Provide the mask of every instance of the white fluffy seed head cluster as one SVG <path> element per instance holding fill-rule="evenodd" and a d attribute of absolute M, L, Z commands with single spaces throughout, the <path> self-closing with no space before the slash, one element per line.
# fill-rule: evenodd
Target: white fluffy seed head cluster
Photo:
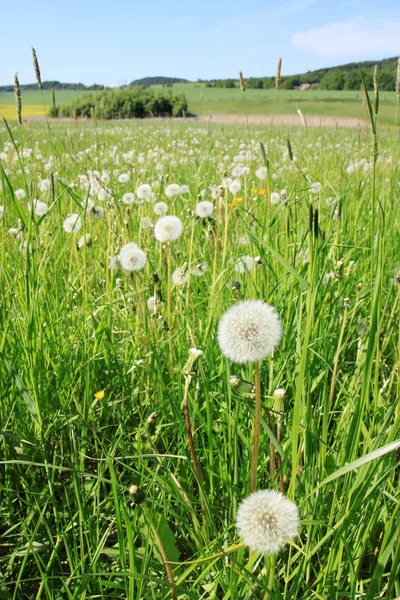
<path fill-rule="evenodd" d="M 196 215 L 200 218 L 206 218 L 212 215 L 212 214 L 214 210 L 214 206 L 212 202 L 205 200 L 200 202 L 199 202 L 196 207 Z"/>
<path fill-rule="evenodd" d="M 46 214 L 48 211 L 48 205 L 45 203 L 35 198 L 32 202 L 33 206 L 33 210 L 34 214 L 38 216 L 42 216 Z M 30 212 L 31 208 L 31 204 L 32 203 L 28 202 L 28 209 Z"/>
<path fill-rule="evenodd" d="M 183 226 L 181 221 L 177 216 L 172 215 L 170 216 L 164 216 L 157 220 L 154 226 L 154 232 L 155 238 L 159 241 L 164 243 L 170 241 L 177 240 L 181 235 L 183 230 Z"/>
<path fill-rule="evenodd" d="M 238 531 L 244 542 L 252 551 L 273 554 L 279 552 L 289 540 L 293 540 L 298 533 L 299 525 L 299 516 L 297 506 L 280 493 L 272 490 L 259 490 L 246 498 L 239 506 L 236 519 L 236 524 Z"/>
<path fill-rule="evenodd" d="M 144 268 L 147 262 L 147 257 L 146 253 L 139 248 L 133 241 L 124 245 L 121 249 L 118 257 L 118 261 L 121 267 L 125 270 L 131 272 L 140 270 Z"/>
<path fill-rule="evenodd" d="M 162 201 L 155 203 L 153 207 L 154 213 L 160 216 L 164 215 L 167 213 L 168 209 L 168 204 Z"/>
<path fill-rule="evenodd" d="M 247 300 L 234 305 L 223 314 L 218 325 L 218 344 L 223 354 L 231 360 L 238 363 L 255 362 L 260 360 L 271 354 L 280 341 L 282 333 L 282 329 L 279 317 L 275 309 L 263 301 L 259 300 Z"/>
<path fill-rule="evenodd" d="M 75 233 L 81 229 L 82 225 L 82 220 L 79 214 L 74 213 L 66 217 L 66 218 L 63 223 L 63 228 L 65 232 L 70 233 Z"/>

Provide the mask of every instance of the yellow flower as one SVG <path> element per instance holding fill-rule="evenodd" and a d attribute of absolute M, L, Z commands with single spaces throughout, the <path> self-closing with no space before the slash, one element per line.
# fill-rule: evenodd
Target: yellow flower
<path fill-rule="evenodd" d="M 241 203 L 242 199 L 239 197 L 236 198 L 236 203 Z"/>
<path fill-rule="evenodd" d="M 105 390 L 100 390 L 102 391 L 99 391 L 95 393 L 94 394 L 95 398 L 99 400 L 103 399 L 105 394 Z"/>
<path fill-rule="evenodd" d="M 228 202 L 228 207 L 231 208 L 233 208 L 235 206 L 235 202 L 230 202 L 229 204 Z"/>
<path fill-rule="evenodd" d="M 265 189 L 260 189 L 258 192 L 259 195 L 264 195 L 265 193 Z"/>

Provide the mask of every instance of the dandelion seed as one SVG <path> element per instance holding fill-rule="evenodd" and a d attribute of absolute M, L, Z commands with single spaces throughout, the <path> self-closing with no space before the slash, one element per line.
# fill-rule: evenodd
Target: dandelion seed
<path fill-rule="evenodd" d="M 238 259 L 235 265 L 235 269 L 237 272 L 242 274 L 251 271 L 254 265 L 254 261 L 253 257 L 249 256 L 243 256 Z"/>
<path fill-rule="evenodd" d="M 38 216 L 42 216 L 46 214 L 48 211 L 48 205 L 45 203 L 37 199 L 33 199 L 32 204 L 28 201 L 28 210 L 31 211 L 31 207 L 33 204 L 33 210 L 34 214 Z"/>
<path fill-rule="evenodd" d="M 200 218 L 207 218 L 212 215 L 212 214 L 214 210 L 214 206 L 212 202 L 206 200 L 199 202 L 196 206 L 196 215 Z"/>
<path fill-rule="evenodd" d="M 247 300 L 234 305 L 223 314 L 218 325 L 218 344 L 223 354 L 232 361 L 239 363 L 256 362 L 271 354 L 279 343 L 282 335 L 282 328 L 278 314 L 274 308 L 261 300 Z"/>
<path fill-rule="evenodd" d="M 262 181 L 265 181 L 267 177 L 267 167 L 263 166 L 261 167 L 259 167 L 255 172 L 256 177 Z"/>
<path fill-rule="evenodd" d="M 43 192 L 49 191 L 51 187 L 51 183 L 50 179 L 44 179 L 40 181 L 38 185 L 40 191 Z"/>
<path fill-rule="evenodd" d="M 180 186 L 177 184 L 173 183 L 168 185 L 165 191 L 166 196 L 170 198 L 174 197 L 180 194 L 181 190 Z"/>
<path fill-rule="evenodd" d="M 134 193 L 128 192 L 122 196 L 122 202 L 127 205 L 134 204 L 140 204 L 143 202 L 136 200 Z"/>
<path fill-rule="evenodd" d="M 270 196 L 270 197 L 271 204 L 276 204 L 280 202 L 280 194 L 277 192 L 272 192 Z"/>
<path fill-rule="evenodd" d="M 140 227 L 143 229 L 147 229 L 151 228 L 153 224 L 151 218 L 149 217 L 142 217 L 140 221 Z"/>
<path fill-rule="evenodd" d="M 156 221 L 154 228 L 154 234 L 156 239 L 161 242 L 167 242 L 179 239 L 183 231 L 183 226 L 181 220 L 177 217 L 172 215 L 162 217 Z"/>
<path fill-rule="evenodd" d="M 160 216 L 162 216 L 166 214 L 168 210 L 168 204 L 164 202 L 161 201 L 154 204 L 153 209 L 154 213 Z"/>
<path fill-rule="evenodd" d="M 125 270 L 130 272 L 142 270 L 145 266 L 147 262 L 147 257 L 146 253 L 139 248 L 135 243 L 131 242 L 123 246 L 119 254 L 119 263 L 121 267 Z"/>
<path fill-rule="evenodd" d="M 287 541 L 291 541 L 297 536 L 299 527 L 299 513 L 296 505 L 280 493 L 270 490 L 259 490 L 246 498 L 239 506 L 236 519 L 236 525 L 239 533 L 245 545 L 249 547 L 251 551 L 269 554 L 276 554 L 284 547 Z"/>
<path fill-rule="evenodd" d="M 118 176 L 118 181 L 121 183 L 128 183 L 130 178 L 130 175 L 127 173 L 123 173 Z"/>
<path fill-rule="evenodd" d="M 175 285 L 181 285 L 185 284 L 188 280 L 189 276 L 189 272 L 186 265 L 173 271 L 172 276 L 172 280 Z"/>
<path fill-rule="evenodd" d="M 312 183 L 309 189 L 310 193 L 314 194 L 318 194 L 321 190 L 322 188 L 322 184 L 319 182 L 316 182 Z"/>
<path fill-rule="evenodd" d="M 154 195 L 151 186 L 148 184 L 142 184 L 137 187 L 136 192 L 137 197 L 141 200 L 151 201 L 153 199 Z"/>
<path fill-rule="evenodd" d="M 234 180 L 229 186 L 229 191 L 233 194 L 239 193 L 238 192 L 242 189 L 240 188 L 242 187 L 240 181 L 236 180 Z"/>
<path fill-rule="evenodd" d="M 70 233 L 76 233 L 81 229 L 82 225 L 82 221 L 81 217 L 77 214 L 75 213 L 70 215 L 64 220 L 63 224 L 63 228 L 65 232 Z"/>
<path fill-rule="evenodd" d="M 86 233 L 84 236 L 80 237 L 77 243 L 77 246 L 78 250 L 84 246 L 84 245 L 88 246 L 91 245 L 92 241 L 92 237 L 90 233 Z"/>
<path fill-rule="evenodd" d="M 203 275 L 207 272 L 208 268 L 208 266 L 206 262 L 201 262 L 203 263 L 198 263 L 195 267 L 191 268 L 190 271 L 191 275 L 198 277 L 202 276 Z"/>

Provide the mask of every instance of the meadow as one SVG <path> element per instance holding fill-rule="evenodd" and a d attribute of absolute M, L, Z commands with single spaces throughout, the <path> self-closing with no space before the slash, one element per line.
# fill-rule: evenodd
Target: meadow
<path fill-rule="evenodd" d="M 85 122 L 3 124 L 0 131 L 0 398 L 0 599 L 99 600 L 394 599 L 400 597 L 399 568 L 400 316 L 400 157 L 397 130 L 378 129 L 377 141 L 364 131 L 228 127 L 174 121 L 101 123 Z M 266 513 L 253 503 L 244 515 L 243 503 L 253 490 L 273 490 L 279 503 Z"/>
<path fill-rule="evenodd" d="M 368 114 L 362 100 L 361 93 L 356 91 L 327 91 L 311 90 L 307 91 L 287 90 L 269 90 L 247 89 L 244 95 L 238 89 L 208 88 L 201 84 L 190 83 L 188 84 L 175 84 L 169 88 L 158 85 L 151 86 L 154 90 L 165 91 L 170 90 L 174 93 L 184 93 L 188 101 L 189 111 L 197 115 L 220 114 L 242 114 L 247 110 L 249 114 L 297 114 L 298 108 L 306 115 L 366 118 Z M 380 92 L 380 120 L 382 124 L 392 125 L 395 117 L 397 98 L 395 92 Z M 36 115 L 44 115 L 42 95 L 37 91 L 22 91 L 23 116 L 28 117 Z M 2 92 L 0 96 L 0 115 L 4 115 L 8 119 L 15 119 L 14 94 L 10 92 Z M 69 104 L 84 95 L 82 91 L 61 90 L 56 92 L 56 104 Z M 51 91 L 45 90 L 43 94 L 46 107 L 51 107 Z"/>

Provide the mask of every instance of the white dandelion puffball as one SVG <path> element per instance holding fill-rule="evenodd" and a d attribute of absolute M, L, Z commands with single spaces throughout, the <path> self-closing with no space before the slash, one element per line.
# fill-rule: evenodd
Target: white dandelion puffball
<path fill-rule="evenodd" d="M 122 202 L 127 205 L 134 204 L 140 204 L 141 202 L 136 200 L 135 196 L 132 192 L 128 192 L 122 195 Z"/>
<path fill-rule="evenodd" d="M 298 533 L 299 525 L 299 516 L 297 506 L 280 493 L 272 490 L 259 490 L 246 498 L 239 506 L 236 519 L 236 525 L 239 533 L 245 545 L 249 547 L 251 551 L 272 554 L 279 552 L 289 540 L 293 540 Z"/>
<path fill-rule="evenodd" d="M 152 227 L 152 221 L 150 217 L 142 217 L 140 221 L 140 227 L 143 229 L 148 229 Z"/>
<path fill-rule="evenodd" d="M 261 300 L 247 300 L 234 305 L 223 314 L 218 325 L 218 344 L 223 354 L 232 361 L 239 363 L 256 362 L 271 354 L 279 343 L 282 335 L 282 329 L 278 313 L 273 307 Z"/>
<path fill-rule="evenodd" d="M 195 276 L 199 277 L 203 275 L 207 272 L 208 268 L 208 266 L 206 262 L 203 262 L 199 263 L 194 267 L 190 269 L 190 273 Z"/>
<path fill-rule="evenodd" d="M 253 257 L 249 256 L 241 256 L 237 261 L 235 265 L 235 269 L 237 272 L 242 274 L 246 272 L 250 272 L 252 269 L 254 265 L 254 261 Z"/>
<path fill-rule="evenodd" d="M 170 216 L 164 216 L 157 220 L 154 226 L 154 234 L 157 240 L 161 242 L 168 242 L 173 240 L 177 240 L 181 235 L 183 230 L 183 226 L 181 220 L 177 217 L 172 215 Z"/>
<path fill-rule="evenodd" d="M 177 285 L 181 285 L 185 284 L 188 280 L 189 276 L 189 272 L 187 268 L 188 267 L 180 267 L 175 270 L 172 274 L 172 279 L 173 283 Z"/>
<path fill-rule="evenodd" d="M 26 194 L 24 190 L 23 189 L 19 189 L 15 191 L 15 196 L 16 196 L 18 200 L 23 200 L 26 196 Z"/>
<path fill-rule="evenodd" d="M 214 206 L 212 202 L 205 200 L 200 202 L 196 205 L 196 215 L 200 218 L 205 218 L 210 217 L 214 210 Z"/>
<path fill-rule="evenodd" d="M 78 232 L 81 228 L 82 226 L 82 222 L 81 218 L 78 214 L 74 213 L 73 213 L 66 218 L 63 223 L 63 228 L 65 232 L 70 233 L 74 233 Z"/>
<path fill-rule="evenodd" d="M 118 181 L 121 183 L 127 183 L 129 181 L 130 177 L 131 176 L 127 173 L 123 173 L 118 176 Z"/>
<path fill-rule="evenodd" d="M 262 181 L 265 181 L 267 177 L 267 168 L 264 166 L 260 167 L 255 171 L 255 173 L 256 177 Z"/>
<path fill-rule="evenodd" d="M 319 182 L 315 182 L 311 184 L 309 191 L 313 194 L 317 194 L 321 191 L 322 187 L 322 184 Z"/>
<path fill-rule="evenodd" d="M 236 180 L 234 180 L 229 186 L 229 191 L 233 194 L 235 194 L 241 190 L 241 185 L 240 181 Z"/>
<path fill-rule="evenodd" d="M 164 215 L 167 213 L 168 209 L 168 204 L 164 202 L 160 201 L 160 202 L 155 203 L 153 207 L 154 213 L 160 216 Z"/>
<path fill-rule="evenodd" d="M 147 200 L 151 200 L 153 197 L 153 192 L 151 186 L 148 184 L 142 184 L 137 187 L 136 192 L 137 197 L 142 200 L 146 199 Z"/>
<path fill-rule="evenodd" d="M 280 201 L 280 194 L 277 192 L 272 192 L 270 196 L 271 205 L 272 204 L 278 204 Z"/>
<path fill-rule="evenodd" d="M 181 192 L 181 187 L 177 184 L 173 183 L 168 185 L 165 191 L 165 193 L 167 196 L 167 197 L 171 198 L 180 194 Z"/>
<path fill-rule="evenodd" d="M 101 201 L 109 200 L 112 196 L 111 193 L 102 187 L 101 187 L 98 193 L 98 199 Z"/>
<path fill-rule="evenodd" d="M 185 184 L 180 187 L 180 192 L 181 194 L 185 194 L 189 193 L 190 190 L 188 185 Z"/>
<path fill-rule="evenodd" d="M 82 248 L 85 245 L 91 245 L 92 241 L 92 237 L 90 233 L 88 233 L 78 239 L 77 245 L 78 249 Z"/>
<path fill-rule="evenodd" d="M 127 244 L 122 247 L 118 258 L 120 266 L 125 270 L 130 272 L 134 271 L 138 271 L 144 268 L 147 262 L 147 257 L 146 253 L 139 248 L 135 243 L 132 242 Z"/>
<path fill-rule="evenodd" d="M 50 189 L 51 185 L 51 181 L 48 179 L 44 179 L 40 181 L 38 185 L 40 191 L 43 192 L 44 192 Z"/>
<path fill-rule="evenodd" d="M 37 199 L 34 199 L 32 203 L 33 204 L 33 210 L 34 214 L 38 216 L 42 216 L 46 214 L 48 210 L 48 205 L 45 203 Z M 31 211 L 31 204 L 29 201 L 28 204 L 28 210 Z"/>
<path fill-rule="evenodd" d="M 92 213 L 95 218 L 103 218 L 104 216 L 104 212 L 105 212 L 103 208 L 98 206 L 96 206 L 92 209 Z"/>

